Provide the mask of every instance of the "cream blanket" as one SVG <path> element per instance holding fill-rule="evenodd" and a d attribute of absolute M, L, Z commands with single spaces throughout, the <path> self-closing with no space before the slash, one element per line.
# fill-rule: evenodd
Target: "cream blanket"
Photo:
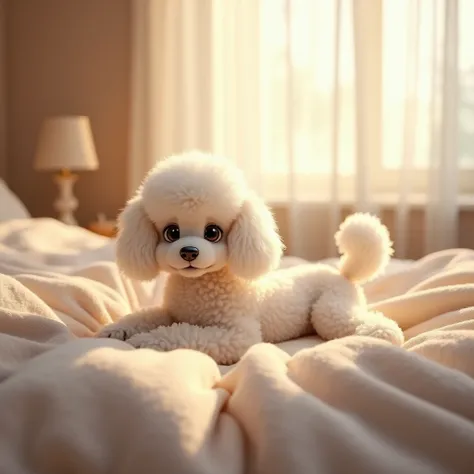
<path fill-rule="evenodd" d="M 106 322 L 112 321 L 141 305 L 159 302 L 161 284 L 147 286 L 124 281 L 113 263 L 113 243 L 80 229 L 69 228 L 51 220 L 14 221 L 0 225 L 0 332 L 0 474 L 33 473 L 203 473 L 267 473 L 271 474 L 328 473 L 466 473 L 474 471 L 474 251 L 448 250 L 400 267 L 366 287 L 372 305 L 397 321 L 405 328 L 408 341 L 402 350 L 369 338 L 351 337 L 322 344 L 315 336 L 275 346 L 263 344 L 254 346 L 237 366 L 230 369 L 220 368 L 204 354 L 181 350 L 166 354 L 145 350 L 134 350 L 124 342 L 85 338 Z"/>

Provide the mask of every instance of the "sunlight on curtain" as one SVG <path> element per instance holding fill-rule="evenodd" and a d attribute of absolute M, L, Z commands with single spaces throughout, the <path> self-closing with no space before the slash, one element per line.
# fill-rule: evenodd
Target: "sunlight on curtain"
<path fill-rule="evenodd" d="M 474 117 L 474 51 L 469 18 L 474 18 L 474 2 L 465 0 L 202 0 L 134 0 L 134 55 L 131 167 L 131 190 L 156 159 L 191 148 L 201 148 L 234 159 L 244 170 L 251 184 L 271 204 L 288 209 L 288 247 L 291 254 L 313 259 L 335 254 L 333 235 L 344 213 L 360 209 L 380 213 L 394 208 L 393 234 L 398 257 L 407 256 L 414 231 L 411 220 L 412 209 L 425 209 L 425 251 L 457 246 L 458 200 L 474 192 L 474 145 L 472 141 Z"/>
<path fill-rule="evenodd" d="M 265 173 L 263 193 L 271 201 L 290 203 L 293 227 L 301 235 L 302 221 L 295 223 L 295 217 L 307 202 L 320 203 L 330 212 L 324 227 L 328 233 L 328 253 L 335 253 L 330 243 L 340 219 L 340 204 L 355 203 L 354 209 L 376 212 L 385 207 L 395 207 L 394 237 L 397 256 L 406 256 L 411 236 L 410 214 L 413 208 L 426 205 L 426 252 L 457 245 L 458 193 L 474 190 L 471 170 L 464 174 L 463 186 L 459 186 L 458 118 L 458 75 L 460 67 L 474 67 L 473 54 L 466 51 L 464 64 L 458 65 L 459 35 L 457 1 L 385 0 L 334 1 L 282 0 L 278 9 L 274 0 L 265 0 L 263 4 L 262 45 L 268 89 L 272 91 L 266 104 L 268 135 L 272 136 L 270 153 L 262 157 Z M 313 243 L 306 236 L 291 238 L 293 254 L 308 254 Z M 461 18 L 469 17 L 474 5 L 461 2 L 465 9 Z M 474 160 L 472 145 L 470 152 L 472 165 Z M 466 24 L 463 33 L 470 31 Z"/>

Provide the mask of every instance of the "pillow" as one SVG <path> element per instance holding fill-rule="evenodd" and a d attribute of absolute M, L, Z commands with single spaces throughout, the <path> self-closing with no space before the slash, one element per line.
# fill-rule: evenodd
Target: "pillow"
<path fill-rule="evenodd" d="M 15 219 L 28 219 L 32 217 L 24 205 L 21 201 L 8 187 L 4 181 L 0 178 L 0 222 Z"/>

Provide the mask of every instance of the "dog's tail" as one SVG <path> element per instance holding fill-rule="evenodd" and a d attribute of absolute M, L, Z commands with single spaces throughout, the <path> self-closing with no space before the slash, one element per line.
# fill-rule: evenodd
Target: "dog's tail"
<path fill-rule="evenodd" d="M 388 263 L 393 252 L 392 243 L 388 230 L 377 217 L 366 213 L 357 213 L 348 217 L 341 225 L 335 236 L 336 244 L 341 254 L 340 267 L 341 274 L 353 282 L 364 283 L 374 278 L 384 270 Z"/>

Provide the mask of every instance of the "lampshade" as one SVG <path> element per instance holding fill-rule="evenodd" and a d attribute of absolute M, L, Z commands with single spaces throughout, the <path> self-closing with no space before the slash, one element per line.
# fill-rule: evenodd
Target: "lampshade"
<path fill-rule="evenodd" d="M 35 169 L 42 170 L 56 170 L 60 169 L 77 170 L 93 170 L 98 168 L 98 161 L 91 130 L 89 118 L 85 116 L 59 116 L 47 118 L 43 123 L 39 135 L 34 165 Z"/>

